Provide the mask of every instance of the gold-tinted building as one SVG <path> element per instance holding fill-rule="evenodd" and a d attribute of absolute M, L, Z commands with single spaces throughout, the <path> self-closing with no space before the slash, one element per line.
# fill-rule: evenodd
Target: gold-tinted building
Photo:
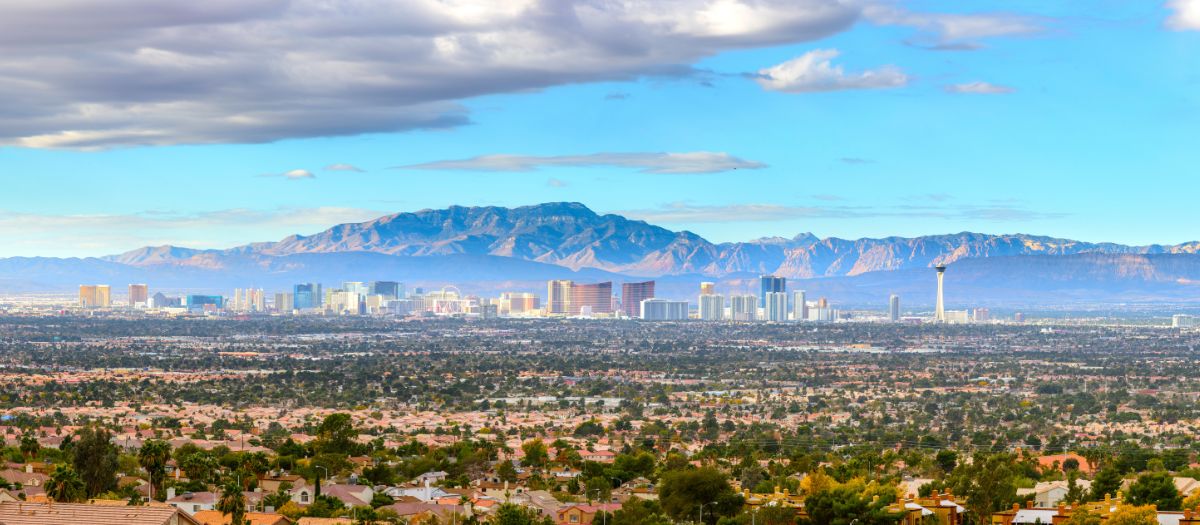
<path fill-rule="evenodd" d="M 86 308 L 107 308 L 111 306 L 111 289 L 109 285 L 81 285 L 79 288 L 79 306 Z"/>

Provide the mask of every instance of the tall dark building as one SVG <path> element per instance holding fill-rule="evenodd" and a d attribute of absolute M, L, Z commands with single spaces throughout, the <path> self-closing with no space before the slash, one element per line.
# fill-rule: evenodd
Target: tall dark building
<path fill-rule="evenodd" d="M 650 299 L 655 297 L 655 281 L 652 280 L 644 282 L 628 283 L 622 283 L 622 308 L 626 316 L 632 318 L 640 318 L 642 313 L 641 310 L 641 302 L 646 299 Z"/>
<path fill-rule="evenodd" d="M 302 283 L 294 286 L 293 295 L 294 309 L 303 309 L 318 308 L 322 306 L 323 300 L 323 292 L 321 284 L 317 283 Z"/>
<path fill-rule="evenodd" d="M 786 293 L 786 278 L 770 275 L 762 275 L 760 278 L 761 284 L 761 288 L 759 296 L 759 306 L 765 308 L 766 304 L 766 298 L 768 293 Z"/>
<path fill-rule="evenodd" d="M 388 299 L 401 299 L 404 295 L 404 284 L 392 281 L 372 281 L 369 284 L 368 294 L 373 295 L 381 295 Z"/>

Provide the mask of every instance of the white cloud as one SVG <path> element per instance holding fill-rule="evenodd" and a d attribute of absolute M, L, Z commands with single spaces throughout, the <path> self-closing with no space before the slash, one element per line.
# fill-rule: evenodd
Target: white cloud
<path fill-rule="evenodd" d="M 1174 12 L 1167 20 L 1168 27 L 1177 30 L 1200 30 L 1200 0 L 1169 0 L 1166 5 Z"/>
<path fill-rule="evenodd" d="M 290 180 L 295 180 L 315 178 L 314 174 L 308 170 L 304 169 L 295 169 L 282 173 L 281 176 Z"/>
<path fill-rule="evenodd" d="M 644 173 L 667 174 L 694 174 L 715 173 L 743 169 L 760 169 L 767 166 L 763 163 L 746 160 L 721 152 L 687 152 L 683 153 L 604 153 L 556 156 L 488 155 L 458 160 L 447 160 L 397 167 L 397 169 L 446 170 L 508 172 L 525 172 L 544 167 L 582 167 L 613 166 L 639 169 Z"/>
<path fill-rule="evenodd" d="M 945 86 L 946 91 L 954 93 L 971 94 L 1007 94 L 1015 92 L 1015 88 L 980 81 Z"/>
<path fill-rule="evenodd" d="M 460 100 L 483 95 L 520 92 L 579 82 L 624 80 L 644 75 L 688 74 L 696 60 L 729 50 L 812 41 L 852 27 L 862 10 L 845 0 L 369 0 L 330 2 L 323 0 L 211 0 L 181 3 L 158 0 L 60 0 L 7 3 L 0 25 L 0 144 L 36 148 L 87 148 L 190 143 L 254 143 L 284 139 L 451 127 L 468 123 L 469 117 Z"/>
<path fill-rule="evenodd" d="M 354 165 L 345 163 L 336 163 L 324 167 L 324 171 L 345 172 L 356 172 L 360 173 L 366 171 Z"/>
<path fill-rule="evenodd" d="M 808 52 L 801 56 L 778 65 L 758 71 L 757 81 L 764 89 L 795 93 L 832 91 L 856 89 L 872 89 L 893 88 L 906 85 L 909 79 L 901 70 L 893 66 L 886 66 L 876 69 L 853 73 L 846 73 L 841 66 L 832 65 L 832 60 L 838 56 L 839 52 L 833 49 L 821 49 Z"/>
<path fill-rule="evenodd" d="M 872 4 L 864 8 L 863 14 L 867 20 L 880 25 L 895 25 L 915 28 L 923 32 L 926 36 L 913 42 L 919 45 L 933 49 L 950 50 L 970 50 L 979 48 L 978 40 L 996 37 L 1012 36 L 1033 34 L 1044 30 L 1045 21 L 1032 17 L 1008 13 L 976 13 L 972 14 L 924 13 L 912 12 L 889 4 Z"/>

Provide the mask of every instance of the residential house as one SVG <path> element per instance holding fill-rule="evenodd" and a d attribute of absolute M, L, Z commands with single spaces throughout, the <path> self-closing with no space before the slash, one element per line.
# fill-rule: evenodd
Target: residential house
<path fill-rule="evenodd" d="M 556 522 L 561 525 L 591 525 L 599 512 L 612 513 L 621 508 L 621 504 L 613 503 L 605 503 L 607 504 L 589 505 L 577 504 L 563 507 L 558 510 Z"/>
<path fill-rule="evenodd" d="M 245 525 L 291 525 L 292 521 L 286 517 L 274 513 L 248 512 L 245 516 Z M 202 525 L 230 525 L 232 522 L 232 515 L 223 514 L 219 511 L 215 510 L 203 510 L 191 516 Z"/>
<path fill-rule="evenodd" d="M 1064 502 L 1066 496 L 1070 489 L 1068 482 L 1064 480 L 1044 482 L 1037 483 L 1033 489 L 1018 489 L 1017 495 L 1022 497 L 1033 495 L 1035 507 L 1044 508 L 1052 508 L 1057 506 L 1060 502 Z M 1085 493 L 1091 488 L 1091 480 L 1076 480 L 1079 489 Z"/>

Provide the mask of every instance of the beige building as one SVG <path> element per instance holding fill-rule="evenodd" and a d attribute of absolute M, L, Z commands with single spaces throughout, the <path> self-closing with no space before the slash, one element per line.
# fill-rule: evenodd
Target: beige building
<path fill-rule="evenodd" d="M 80 285 L 79 290 L 79 306 L 86 308 L 109 308 L 111 305 L 111 289 L 109 285 Z"/>

